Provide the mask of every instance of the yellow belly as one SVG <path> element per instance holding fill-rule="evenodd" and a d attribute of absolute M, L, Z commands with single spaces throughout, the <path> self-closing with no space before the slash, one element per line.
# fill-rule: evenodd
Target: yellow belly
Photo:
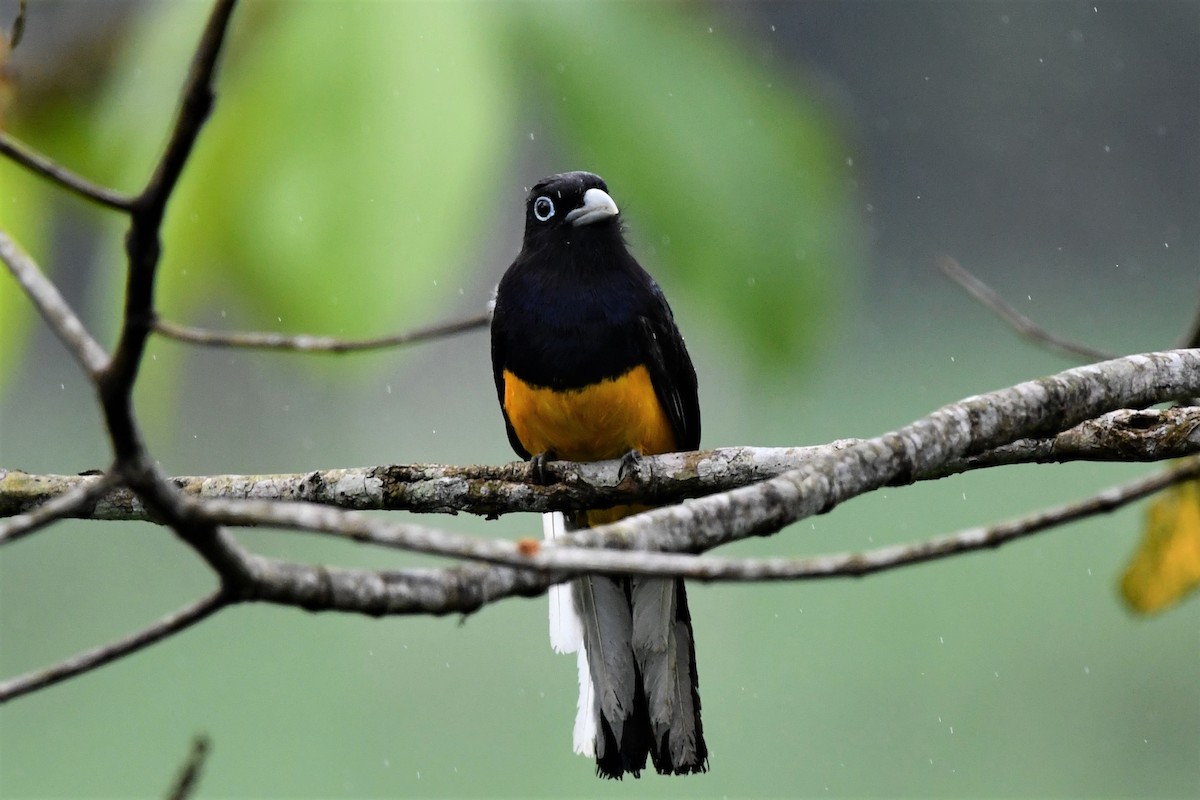
<path fill-rule="evenodd" d="M 618 377 L 576 390 L 558 391 L 525 383 L 508 370 L 504 372 L 505 389 L 504 406 L 510 423 L 523 447 L 531 454 L 553 451 L 560 460 L 591 461 L 618 458 L 633 449 L 645 454 L 672 452 L 676 446 L 672 428 L 656 397 L 647 368 L 638 366 Z"/>
<path fill-rule="evenodd" d="M 618 377 L 576 390 L 558 391 L 525 383 L 508 370 L 504 371 L 505 391 L 504 406 L 510 422 L 525 450 L 534 455 L 551 451 L 560 459 L 584 462 L 618 458 L 632 450 L 648 455 L 675 451 L 676 443 L 672 428 L 655 394 L 647 368 L 638 366 Z M 614 521 L 649 507 L 638 505 L 581 512 L 576 518 L 577 524 L 594 526 Z"/>

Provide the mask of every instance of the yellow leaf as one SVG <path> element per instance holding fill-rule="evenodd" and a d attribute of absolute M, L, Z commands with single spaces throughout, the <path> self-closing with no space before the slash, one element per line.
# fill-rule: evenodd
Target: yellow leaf
<path fill-rule="evenodd" d="M 1158 612 L 1178 602 L 1189 592 L 1200 586 L 1200 480 L 1192 480 L 1175 486 L 1166 491 L 1150 506 L 1143 538 L 1122 579 L 1121 590 L 1125 600 L 1134 611 L 1145 614 Z"/>

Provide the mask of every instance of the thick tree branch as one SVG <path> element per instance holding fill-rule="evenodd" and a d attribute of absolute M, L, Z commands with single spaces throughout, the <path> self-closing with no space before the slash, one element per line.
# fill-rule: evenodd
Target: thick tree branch
<path fill-rule="evenodd" d="M 542 486 L 531 483 L 528 466 L 522 463 L 494 466 L 395 465 L 258 476 L 225 475 L 169 478 L 182 492 L 192 498 L 300 501 L 360 510 L 402 510 L 420 513 L 469 513 L 492 516 L 510 513 L 595 508 L 632 503 L 663 505 L 728 490 L 777 476 L 829 451 L 837 452 L 862 440 L 841 440 L 822 446 L 783 448 L 742 447 L 644 457 L 636 474 L 620 477 L 620 461 L 589 463 L 551 462 L 547 470 L 555 482 Z M 1158 461 L 1200 453 L 1200 407 L 1182 407 L 1162 410 L 1120 410 L 1083 423 L 1052 437 L 1021 440 L 970 458 L 952 460 L 932 472 L 914 475 L 914 480 L 935 479 L 963 471 L 1009 464 L 1087 461 Z M 0 517 L 22 513 L 98 480 L 95 476 L 32 475 L 13 470 L 0 473 Z M 106 520 L 147 520 L 145 508 L 131 490 L 119 487 L 91 507 L 82 505 L 70 516 Z"/>
<path fill-rule="evenodd" d="M 1113 510 L 1172 484 L 1200 476 L 1200 459 L 1192 459 L 1163 473 L 1105 491 L 1085 501 L 1062 506 L 994 526 L 971 529 L 949 536 L 862 552 L 789 559 L 743 559 L 661 553 L 585 550 L 560 546 L 525 547 L 514 545 L 508 556 L 527 568 L 469 565 L 439 570 L 388 572 L 332 569 L 294 564 L 253 556 L 254 570 L 260 580 L 260 590 L 254 599 L 297 606 L 310 610 L 340 610 L 376 615 L 391 614 L 472 612 L 487 603 L 512 595 L 535 595 L 578 572 L 612 572 L 683 576 L 703 580 L 738 581 L 794 580 L 865 575 L 999 545 L 1070 521 Z M 180 632 L 236 600 L 220 590 L 137 633 L 46 668 L 0 683 L 0 703 L 86 672 Z M 317 516 L 340 526 L 361 516 L 310 506 Z M 272 509 L 288 509 L 286 505 L 273 505 Z"/>
<path fill-rule="evenodd" d="M 131 209 L 133 200 L 123 194 L 93 183 L 75 174 L 25 145 L 6 133 L 0 131 L 0 153 L 33 172 L 82 197 L 114 210 L 127 212 Z"/>
<path fill-rule="evenodd" d="M 109 355 L 89 334 L 82 322 L 62 296 L 53 282 L 44 275 L 37 265 L 4 231 L 0 230 L 0 258 L 17 280 L 38 311 L 75 359 L 90 376 L 95 376 L 109 364 Z"/>
<path fill-rule="evenodd" d="M 999 546 L 1013 540 L 1097 514 L 1109 512 L 1166 487 L 1200 475 L 1200 459 L 1191 459 L 1162 473 L 1105 490 L 1092 497 L 991 526 L 968 529 L 952 535 L 862 552 L 795 558 L 726 558 L 655 552 L 583 549 L 569 545 L 495 542 L 472 555 L 517 563 L 522 567 L 469 564 L 450 568 L 391 571 L 352 570 L 295 564 L 257 557 L 256 572 L 262 577 L 261 592 L 255 599 L 318 611 L 339 611 L 375 615 L 470 613 L 486 604 L 511 596 L 533 596 L 580 573 L 633 573 L 661 576 L 677 576 L 709 581 L 769 581 L 856 577 Z M 299 508 L 268 504 L 281 523 L 288 517 L 305 530 L 334 533 L 393 547 L 398 543 L 387 535 L 376 536 L 362 515 L 315 507 Z M 581 531 L 562 541 L 577 542 L 587 537 Z"/>
<path fill-rule="evenodd" d="M 1194 393 L 1200 384 L 1200 350 L 1179 350 L 1132 356 L 1078 368 L 951 404 L 894 432 L 847 446 L 838 452 L 828 452 L 785 474 L 753 485 L 659 509 L 572 535 L 578 543 L 596 547 L 698 551 L 757 535 L 767 535 L 804 518 L 830 510 L 846 500 L 886 485 L 903 485 L 948 463 L 1025 438 L 1047 436 L 1119 407 L 1143 407 Z"/>
<path fill-rule="evenodd" d="M 990 309 L 1006 322 L 1020 335 L 1063 354 L 1088 361 L 1111 360 L 1115 355 L 1089 346 L 1069 341 L 1047 331 L 1006 301 L 994 290 L 948 255 L 942 255 L 935 261 L 942 272 L 977 300 Z"/>
<path fill-rule="evenodd" d="M 992 526 L 973 528 L 951 535 L 869 551 L 802 558 L 723 558 L 675 553 L 579 548 L 572 543 L 589 539 L 585 533 L 569 534 L 550 545 L 536 540 L 513 541 L 472 537 L 448 531 L 381 520 L 362 514 L 302 503 L 274 503 L 266 501 L 210 501 L 202 504 L 199 513 L 215 521 L 232 526 L 264 524 L 294 530 L 330 534 L 360 542 L 420 553 L 482 561 L 516 568 L 558 573 L 606 573 L 685 577 L 706 580 L 737 581 L 789 580 L 820 577 L 856 576 L 987 548 L 1086 517 L 1110 511 L 1179 482 L 1200 476 L 1200 459 L 1193 458 L 1162 473 L 1108 489 L 1083 501 L 1062 505 Z"/>
<path fill-rule="evenodd" d="M 38 506 L 27 513 L 18 513 L 11 518 L 0 521 L 0 545 L 14 541 L 38 530 L 62 518 L 85 516 L 91 512 L 97 502 L 107 495 L 117 482 L 112 472 L 96 476 L 87 476 L 89 480 L 77 484 L 71 489 Z M 43 480 L 35 476 L 17 477 L 17 483 L 25 481 L 38 484 Z M 7 482 L 11 473 L 0 468 L 0 484 Z"/>
<path fill-rule="evenodd" d="M 144 629 L 118 640 L 82 653 L 51 666 L 0 682 L 0 704 L 22 695 L 57 683 L 100 667 L 108 663 L 137 651 L 191 627 L 227 605 L 231 601 L 223 591 L 217 591 L 161 619 Z"/>
<path fill-rule="evenodd" d="M 470 318 L 428 326 L 397 334 L 367 339 L 350 339 L 302 334 L 294 335 L 266 332 L 222 332 L 181 325 L 160 319 L 155 320 L 154 330 L 168 338 L 183 342 L 208 346 L 271 350 L 312 353 L 347 353 L 387 348 L 441 338 L 486 327 L 490 320 L 490 313 L 485 313 Z"/>

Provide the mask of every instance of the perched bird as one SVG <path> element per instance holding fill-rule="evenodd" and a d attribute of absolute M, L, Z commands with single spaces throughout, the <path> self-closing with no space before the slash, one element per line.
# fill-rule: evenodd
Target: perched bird
<path fill-rule="evenodd" d="M 545 178 L 534 186 L 527 197 L 523 247 L 498 284 L 491 330 L 495 385 L 512 447 L 541 474 L 547 460 L 592 461 L 697 449 L 701 436 L 696 373 L 662 290 L 626 249 L 618 209 L 601 177 L 587 172 L 569 172 Z M 579 579 L 551 596 L 551 640 L 557 650 L 578 652 L 581 694 L 575 733 L 575 751 L 595 756 L 597 774 L 609 778 L 638 777 L 649 756 L 660 774 L 687 774 L 707 770 L 707 750 L 702 731 L 692 626 L 682 579 L 595 576 Z M 576 527 L 599 525 L 645 509 L 627 506 L 577 513 L 570 521 Z"/>

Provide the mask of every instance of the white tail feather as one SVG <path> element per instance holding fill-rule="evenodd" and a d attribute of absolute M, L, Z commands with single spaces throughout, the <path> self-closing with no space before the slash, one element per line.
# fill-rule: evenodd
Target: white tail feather
<path fill-rule="evenodd" d="M 589 668 L 586 647 L 580 646 L 577 652 L 577 663 L 580 688 L 576 719 L 573 731 L 573 749 L 575 753 L 590 758 L 594 758 L 598 728 L 599 708 Z"/>
<path fill-rule="evenodd" d="M 559 584 L 549 588 L 549 633 L 551 646 L 554 651 L 560 653 L 572 653 L 580 650 L 582 639 L 582 625 L 575 607 L 569 584 Z M 566 534 L 565 520 L 561 512 L 553 512 L 542 515 L 544 539 L 553 540 Z"/>
<path fill-rule="evenodd" d="M 549 630 L 551 646 L 554 651 L 560 653 L 577 653 L 577 663 L 579 686 L 579 696 L 573 734 L 573 749 L 575 753 L 591 758 L 595 758 L 596 738 L 598 730 L 599 706 L 591 675 L 586 648 L 583 643 L 582 622 L 577 611 L 570 583 L 554 585 L 549 591 Z M 544 537 L 547 541 L 557 539 L 566 533 L 565 518 L 559 511 L 542 515 Z"/>

